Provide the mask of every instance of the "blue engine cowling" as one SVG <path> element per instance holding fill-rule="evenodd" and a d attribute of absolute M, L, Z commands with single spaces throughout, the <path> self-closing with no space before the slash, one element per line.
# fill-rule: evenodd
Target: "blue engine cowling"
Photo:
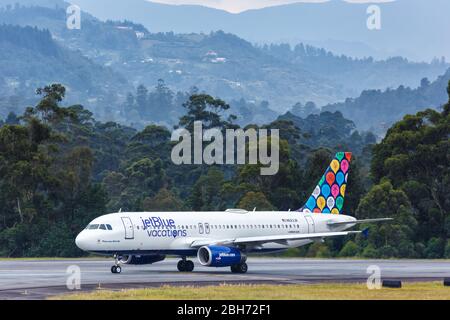
<path fill-rule="evenodd" d="M 240 250 L 231 247 L 213 246 L 204 246 L 199 249 L 197 255 L 198 260 L 203 266 L 220 267 L 227 267 L 245 262 L 246 256 L 242 254 Z"/>

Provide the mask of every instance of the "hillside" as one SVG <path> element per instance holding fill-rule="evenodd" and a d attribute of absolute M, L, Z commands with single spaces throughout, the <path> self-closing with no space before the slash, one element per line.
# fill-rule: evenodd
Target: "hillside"
<path fill-rule="evenodd" d="M 342 112 L 345 117 L 354 121 L 359 128 L 366 130 L 370 130 L 379 134 L 384 134 L 389 127 L 395 122 L 402 119 L 405 114 L 414 114 L 421 110 L 428 108 L 439 109 L 447 100 L 446 90 L 450 77 L 450 68 L 446 73 L 441 76 L 435 81 L 430 83 L 429 79 L 423 79 L 420 86 L 416 89 L 412 89 L 408 87 L 401 86 L 396 89 L 378 90 L 365 90 L 358 98 L 352 99 L 346 99 L 345 102 L 327 105 L 322 107 L 322 111 L 329 111 L 333 112 L 338 110 Z"/>
<path fill-rule="evenodd" d="M 159 79 L 164 79 L 167 85 L 174 91 L 187 92 L 194 86 L 202 90 L 229 101 L 244 99 L 258 103 L 268 100 L 270 109 L 283 113 L 296 103 L 311 101 L 321 105 L 343 100 L 348 97 L 356 97 L 365 89 L 384 89 L 401 85 L 415 87 L 423 76 L 433 80 L 445 70 L 449 65 L 445 63 L 413 63 L 401 58 L 379 61 L 370 58 L 364 59 L 354 59 L 344 56 L 337 56 L 323 49 L 302 45 L 298 45 L 292 48 L 287 45 L 257 46 L 232 34 L 219 31 L 206 34 L 199 33 L 191 34 L 159 33 L 151 32 L 141 25 L 130 22 L 103 22 L 88 14 L 83 12 L 82 30 L 67 30 L 65 23 L 65 15 L 64 4 L 61 0 L 61 8 L 55 8 L 55 2 L 59 0 L 52 0 L 52 5 L 45 7 L 14 7 L 0 12 L 0 23 L 4 23 L 36 26 L 49 29 L 57 42 L 63 46 L 78 51 L 99 65 L 108 66 L 128 79 L 129 83 L 136 87 L 142 84 L 148 87 L 154 87 Z"/>
<path fill-rule="evenodd" d="M 127 19 L 144 25 L 153 32 L 172 31 L 177 33 L 206 32 L 221 30 L 235 34 L 253 42 L 266 43 L 278 43 L 283 41 L 292 43 L 305 42 L 347 55 L 360 57 L 373 56 L 384 59 L 393 56 L 401 55 L 419 61 L 432 59 L 446 54 L 450 60 L 450 42 L 446 40 L 445 30 L 450 30 L 450 22 L 446 15 L 450 10 L 450 2 L 446 0 L 397 0 L 393 2 L 377 4 L 381 9 L 382 29 L 377 31 L 369 31 L 366 26 L 368 4 L 352 4 L 336 0 L 320 3 L 297 3 L 247 11 L 237 14 L 232 14 L 225 11 L 192 5 L 177 6 L 154 3 L 144 0 L 71 0 L 71 2 L 78 4 L 86 11 L 104 20 L 110 19 L 117 20 Z"/>
<path fill-rule="evenodd" d="M 30 95 L 37 88 L 55 82 L 64 83 L 68 88 L 68 102 L 81 101 L 88 104 L 94 109 L 101 110 L 108 104 L 118 100 L 121 96 L 116 92 L 122 87 L 127 88 L 127 83 L 125 79 L 110 69 L 97 65 L 77 52 L 66 49 L 53 40 L 51 34 L 46 30 L 39 30 L 35 28 L 0 25 L 0 110 L 3 115 L 10 111 L 21 112 L 16 107 L 25 107 L 25 103 L 31 103 L 37 98 Z M 15 101 L 12 105 L 10 100 Z"/>

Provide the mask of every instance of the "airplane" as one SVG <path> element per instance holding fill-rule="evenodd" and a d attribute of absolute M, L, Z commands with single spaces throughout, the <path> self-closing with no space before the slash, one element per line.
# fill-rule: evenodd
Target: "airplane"
<path fill-rule="evenodd" d="M 346 231 L 357 224 L 393 220 L 389 218 L 358 220 L 353 217 L 342 214 L 350 164 L 352 156 L 351 152 L 338 152 L 321 178 L 303 207 L 294 211 L 250 211 L 239 209 L 230 209 L 220 212 L 121 212 L 104 215 L 93 220 L 76 238 L 76 245 L 82 250 L 96 254 L 113 256 L 115 260 L 110 272 L 117 274 L 121 273 L 123 264 L 136 265 L 151 264 L 164 260 L 167 254 L 182 257 L 176 266 L 180 272 L 192 272 L 195 264 L 187 257 L 196 257 L 201 265 L 209 267 L 230 267 L 232 273 L 246 273 L 248 269 L 246 262 L 248 255 L 254 253 L 272 253 L 303 246 L 316 241 L 323 241 L 327 238 L 351 235 L 364 231 Z"/>

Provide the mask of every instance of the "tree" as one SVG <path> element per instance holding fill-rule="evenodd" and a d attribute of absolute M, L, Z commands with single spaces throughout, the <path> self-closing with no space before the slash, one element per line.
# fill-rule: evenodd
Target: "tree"
<path fill-rule="evenodd" d="M 140 115 L 142 116 L 146 116 L 148 111 L 148 89 L 143 85 L 139 85 L 137 89 L 136 100 L 136 108 Z"/>
<path fill-rule="evenodd" d="M 20 123 L 20 119 L 14 112 L 10 112 L 5 120 L 5 124 L 14 125 L 16 125 Z"/>
<path fill-rule="evenodd" d="M 143 202 L 143 209 L 146 211 L 156 212 L 161 211 L 165 212 L 170 211 L 181 211 L 184 207 L 182 200 L 180 199 L 170 191 L 165 188 L 161 188 L 158 192 L 154 197 L 150 198 L 145 198 Z"/>
<path fill-rule="evenodd" d="M 201 121 L 203 125 L 203 129 L 205 130 L 213 128 L 237 128 L 233 123 L 237 116 L 231 115 L 225 120 L 222 119 L 222 114 L 231 108 L 224 100 L 213 98 L 212 96 L 205 94 L 195 94 L 190 96 L 188 101 L 182 106 L 187 110 L 187 114 L 179 119 L 179 127 L 185 128 L 192 133 L 195 121 Z"/>
<path fill-rule="evenodd" d="M 224 175 L 222 171 L 215 167 L 211 167 L 208 171 L 206 175 L 200 176 L 194 185 L 192 189 L 191 195 L 188 200 L 192 209 L 197 211 L 219 210 L 221 203 L 221 197 L 220 195 L 221 187 L 224 182 Z"/>
<path fill-rule="evenodd" d="M 36 107 L 27 109 L 20 124 L 9 124 L 0 128 L 0 205 L 3 209 L 0 213 L 0 245 L 2 253 L 7 256 L 50 255 L 62 255 L 71 256 L 80 254 L 73 241 L 76 234 L 93 218 L 105 212 L 105 195 L 101 186 L 92 182 L 92 169 L 95 159 L 91 147 L 77 144 L 78 133 L 88 131 L 92 128 L 91 115 L 79 106 L 73 106 L 66 108 L 59 106 L 64 96 L 65 88 L 60 85 L 52 85 L 37 90 L 43 97 Z"/>
<path fill-rule="evenodd" d="M 393 125 L 381 143 L 373 147 L 373 157 L 371 171 L 375 183 L 379 183 L 383 178 L 388 178 L 395 188 L 403 190 L 409 198 L 413 207 L 418 212 L 417 217 L 420 227 L 418 240 L 426 242 L 432 237 L 437 236 L 443 239 L 446 237 L 445 222 L 450 213 L 450 194 L 446 191 L 450 189 L 450 146 L 450 128 L 449 103 L 443 107 L 442 113 L 429 109 L 413 115 L 407 115 L 400 121 Z M 450 99 L 450 82 L 449 84 L 449 101 Z"/>
<path fill-rule="evenodd" d="M 261 192 L 249 192 L 244 195 L 244 196 L 240 201 L 238 205 L 239 208 L 245 209 L 251 211 L 255 208 L 259 211 L 270 211 L 275 210 L 275 209 L 267 199 L 263 193 Z"/>
<path fill-rule="evenodd" d="M 348 241 L 339 253 L 339 256 L 342 257 L 352 257 L 357 255 L 359 250 L 357 245 L 352 241 Z"/>
<path fill-rule="evenodd" d="M 33 108 L 31 107 L 27 109 L 24 116 L 25 120 L 29 121 L 33 117 L 37 117 L 41 120 L 46 124 L 54 125 L 70 115 L 67 109 L 59 107 L 59 103 L 64 99 L 66 90 L 64 86 L 60 84 L 54 84 L 36 89 L 36 94 L 42 96 L 42 98 L 37 105 Z"/>
<path fill-rule="evenodd" d="M 394 189 L 389 180 L 383 180 L 380 184 L 373 186 L 369 192 L 362 198 L 356 212 L 356 217 L 359 219 L 390 217 L 394 218 L 393 222 L 370 226 L 370 235 L 369 239 L 366 243 L 366 247 L 371 245 L 374 249 L 378 249 L 381 255 L 385 256 L 390 252 L 394 252 L 392 248 L 398 248 L 394 254 L 403 257 L 414 257 L 415 253 L 413 248 L 408 245 L 415 243 L 415 237 L 418 224 L 411 204 L 406 194 L 402 190 Z"/>

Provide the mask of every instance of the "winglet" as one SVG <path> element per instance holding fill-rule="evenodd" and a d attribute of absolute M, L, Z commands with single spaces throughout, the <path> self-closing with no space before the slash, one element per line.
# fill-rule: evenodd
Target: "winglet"
<path fill-rule="evenodd" d="M 366 239 L 369 237 L 369 228 L 367 227 L 368 228 L 363 229 L 361 233 L 365 240 Z"/>

